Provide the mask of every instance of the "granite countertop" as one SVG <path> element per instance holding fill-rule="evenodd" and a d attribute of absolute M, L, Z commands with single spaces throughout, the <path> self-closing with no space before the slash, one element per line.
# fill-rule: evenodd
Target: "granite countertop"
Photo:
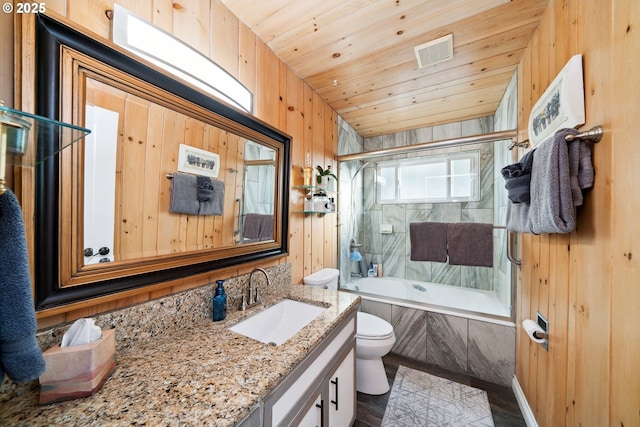
<path fill-rule="evenodd" d="M 296 365 L 344 319 L 356 310 L 360 300 L 357 295 L 305 286 L 287 286 L 280 295 L 266 297 L 262 307 L 255 307 L 243 312 L 231 309 L 223 322 L 202 322 L 190 328 L 181 328 L 178 323 L 175 329 L 161 337 L 139 345 L 122 354 L 116 354 L 117 369 L 94 396 L 42 406 L 38 405 L 39 388 L 36 384 L 0 404 L 0 425 L 26 426 L 47 425 L 204 425 L 231 426 L 243 420 Z M 291 339 L 279 346 L 268 345 L 230 331 L 227 328 L 285 298 L 289 298 L 328 306 L 327 310 L 300 331 Z"/>

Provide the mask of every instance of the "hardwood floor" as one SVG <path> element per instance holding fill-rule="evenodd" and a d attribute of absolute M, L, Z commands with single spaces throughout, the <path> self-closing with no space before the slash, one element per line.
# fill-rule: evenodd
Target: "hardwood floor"
<path fill-rule="evenodd" d="M 410 368 L 422 371 L 487 391 L 489 401 L 494 421 L 496 427 L 527 427 L 511 388 L 498 385 L 465 375 L 443 369 L 439 367 L 416 361 L 392 354 L 388 354 L 383 360 L 390 384 L 392 384 L 399 366 L 403 365 Z M 357 414 L 354 427 L 377 427 L 381 425 L 390 391 L 384 395 L 374 396 L 357 393 Z"/>

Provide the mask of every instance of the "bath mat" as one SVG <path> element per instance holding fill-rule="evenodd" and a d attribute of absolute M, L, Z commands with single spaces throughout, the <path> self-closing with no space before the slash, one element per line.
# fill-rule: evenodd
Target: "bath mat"
<path fill-rule="evenodd" d="M 381 425 L 385 427 L 438 426 L 494 426 L 493 420 L 486 391 L 475 388 L 408 368 L 404 366 L 399 366 Z"/>

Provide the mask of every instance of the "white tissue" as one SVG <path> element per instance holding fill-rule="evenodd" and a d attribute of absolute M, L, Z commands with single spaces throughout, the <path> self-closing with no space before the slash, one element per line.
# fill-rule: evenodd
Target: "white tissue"
<path fill-rule="evenodd" d="M 61 347 L 80 345 L 87 344 L 100 339 L 102 336 L 101 328 L 95 324 L 95 320 L 83 318 L 76 320 L 62 338 Z"/>
<path fill-rule="evenodd" d="M 522 323 L 524 329 L 527 334 L 531 340 L 537 343 L 543 343 L 547 340 L 545 332 L 543 328 L 534 321 L 530 319 L 525 319 Z M 543 338 L 537 338 L 536 335 L 540 337 L 545 337 Z"/>

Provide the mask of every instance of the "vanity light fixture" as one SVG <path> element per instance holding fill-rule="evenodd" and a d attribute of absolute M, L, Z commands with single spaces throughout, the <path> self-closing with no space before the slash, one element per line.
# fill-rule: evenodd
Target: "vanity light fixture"
<path fill-rule="evenodd" d="M 225 70 L 195 49 L 159 28 L 138 17 L 122 6 L 114 3 L 113 20 L 113 42 L 211 95 L 233 106 L 250 113 L 253 109 L 253 95 L 249 90 Z"/>

